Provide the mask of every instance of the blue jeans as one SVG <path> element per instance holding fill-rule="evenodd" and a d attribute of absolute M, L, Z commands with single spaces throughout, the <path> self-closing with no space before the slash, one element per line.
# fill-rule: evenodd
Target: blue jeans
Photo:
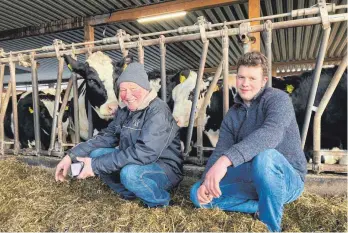
<path fill-rule="evenodd" d="M 114 191 L 119 194 L 122 198 L 130 200 L 139 197 L 148 207 L 165 206 L 169 205 L 170 195 L 168 191 L 171 186 L 171 184 L 163 169 L 156 163 L 151 164 L 143 165 L 130 164 L 125 166 L 119 171 L 109 174 L 101 173 L 100 177 L 104 183 L 105 183 Z M 120 149 L 114 148 L 100 148 L 91 152 L 89 156 L 92 158 L 101 156 Z"/>
<path fill-rule="evenodd" d="M 235 167 L 229 167 L 225 176 L 220 183 L 220 187 L 222 194 L 219 198 L 213 198 L 212 202 L 201 206 L 196 196 L 198 189 L 201 185 L 201 181 L 194 184 L 191 189 L 190 196 L 191 200 L 196 207 L 205 208 L 219 208 L 223 210 L 250 213 L 254 213 L 258 211 L 260 220 L 265 223 L 270 231 L 281 231 L 281 221 L 283 213 L 283 208 L 284 204 L 291 202 L 297 199 L 303 191 L 304 187 L 304 183 L 300 176 L 292 166 L 281 153 L 274 149 L 269 149 L 259 154 L 250 161 L 239 166 Z"/>

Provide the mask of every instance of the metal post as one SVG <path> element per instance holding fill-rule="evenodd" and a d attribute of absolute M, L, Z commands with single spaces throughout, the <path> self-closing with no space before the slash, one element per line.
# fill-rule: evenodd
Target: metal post
<path fill-rule="evenodd" d="M 267 20 L 265 24 L 264 24 L 266 32 L 266 54 L 268 62 L 268 78 L 267 87 L 272 87 L 272 46 L 272 22 L 269 20 Z"/>
<path fill-rule="evenodd" d="M 51 132 L 50 145 L 48 151 L 49 154 L 53 149 L 55 143 L 56 135 L 57 121 L 58 111 L 60 99 L 61 89 L 62 77 L 64 65 L 64 59 L 60 57 L 58 59 L 58 73 L 56 86 L 55 101 L 54 106 L 52 127 Z"/>
<path fill-rule="evenodd" d="M 167 102 L 166 97 L 167 96 L 166 89 L 166 67 L 165 63 L 166 59 L 166 51 L 165 42 L 165 38 L 162 34 L 159 39 L 160 43 L 160 54 L 161 64 L 160 68 L 161 74 L 161 92 L 162 100 L 165 102 Z"/>
<path fill-rule="evenodd" d="M 323 113 L 329 102 L 338 84 L 341 79 L 344 72 L 347 67 L 347 54 L 345 54 L 345 55 L 334 75 L 325 93 L 322 98 L 314 117 L 313 134 L 314 138 L 313 139 L 313 170 L 317 172 L 320 172 L 320 164 L 321 136 L 321 120 Z"/>
<path fill-rule="evenodd" d="M 312 85 L 310 94 L 309 99 L 307 103 L 306 115 L 305 116 L 304 123 L 302 129 L 301 139 L 302 149 L 304 149 L 305 144 L 309 126 L 311 116 L 312 108 L 315 98 L 319 82 L 321 72 L 324 60 L 327 47 L 331 29 L 331 27 L 327 27 L 329 28 L 324 29 L 324 32 L 321 43 L 319 53 L 317 60 L 313 77 Z"/>
<path fill-rule="evenodd" d="M 37 63 L 35 59 L 34 58 L 35 53 L 33 52 L 31 55 L 31 62 L 32 82 L 32 92 L 33 108 L 34 112 L 33 116 L 34 120 L 34 125 L 35 141 L 35 145 L 36 155 L 40 155 L 41 145 L 40 127 L 39 112 L 40 112 L 39 105 L 39 100 L 38 95 L 39 97 L 38 88 L 38 82 L 37 67 Z"/>
<path fill-rule="evenodd" d="M 142 39 L 139 35 L 139 39 L 137 43 L 139 44 L 137 44 L 138 48 L 138 59 L 139 63 L 144 64 L 144 49 L 142 45 Z"/>
<path fill-rule="evenodd" d="M 92 106 L 89 100 L 86 102 L 88 102 L 87 104 L 88 122 L 89 126 L 88 129 L 88 137 L 89 139 L 93 137 L 94 128 L 93 125 L 92 107 Z"/>
<path fill-rule="evenodd" d="M 5 65 L 0 63 L 0 107 L 2 104 L 2 100 L 1 96 L 2 98 L 3 89 L 3 85 L 4 75 Z"/>
<path fill-rule="evenodd" d="M 189 122 L 188 131 L 185 148 L 184 154 L 186 157 L 189 151 L 190 143 L 192 137 L 192 133 L 194 124 L 196 109 L 198 98 L 200 91 L 201 81 L 203 76 L 204 68 L 206 60 L 208 49 L 209 44 L 209 40 L 206 40 L 203 44 L 203 49 L 197 78 L 196 83 L 194 98 L 191 109 Z M 199 150 L 202 149 L 197 147 L 197 152 L 200 153 Z M 197 136 L 197 140 L 198 142 L 198 138 Z"/>
<path fill-rule="evenodd" d="M 67 104 L 70 94 L 72 86 L 72 79 L 69 79 L 69 81 L 66 90 L 61 106 L 58 117 L 58 139 L 59 151 L 62 152 L 63 150 L 63 131 L 62 122 L 63 116 L 65 112 L 65 107 L 66 109 Z"/>
<path fill-rule="evenodd" d="M 8 84 L 8 85 L 6 94 L 4 99 L 0 103 L 1 103 L 0 106 L 0 155 L 4 155 L 4 120 L 8 103 L 10 97 L 11 87 L 11 83 Z M 1 68 L 0 73 L 1 95 L 0 99 L 2 96 L 2 87 L 4 76 L 4 71 L 5 65 L 1 65 L 0 68 Z"/>
<path fill-rule="evenodd" d="M 17 99 L 16 87 L 15 72 L 15 64 L 12 60 L 12 55 L 10 55 L 10 60 L 9 64 L 11 81 L 12 87 L 12 109 L 13 113 L 14 131 L 14 155 L 18 155 L 19 145 L 18 122 L 18 118 Z"/>
<path fill-rule="evenodd" d="M 74 121 L 75 138 L 75 142 L 78 143 L 80 142 L 80 135 L 79 112 L 78 95 L 78 89 L 76 73 L 73 72 L 71 76 L 72 81 L 73 85 L 73 95 L 74 113 Z"/>
<path fill-rule="evenodd" d="M 224 30 L 224 35 L 222 39 L 223 55 L 223 115 L 225 116 L 229 108 L 229 87 L 228 83 L 229 69 L 229 59 L 228 55 L 229 49 L 229 40 L 227 31 L 227 27 L 225 27 Z"/>

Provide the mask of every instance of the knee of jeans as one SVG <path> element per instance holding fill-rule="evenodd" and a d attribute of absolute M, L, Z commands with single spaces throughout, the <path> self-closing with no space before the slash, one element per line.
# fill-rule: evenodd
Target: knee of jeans
<path fill-rule="evenodd" d="M 254 176 L 263 177 L 264 177 L 272 171 L 274 171 L 274 168 L 277 163 L 276 156 L 279 156 L 280 153 L 277 150 L 273 149 L 268 149 L 256 155 L 252 161 L 252 171 Z"/>
<path fill-rule="evenodd" d="M 202 182 L 200 181 L 198 182 L 197 182 L 191 187 L 190 194 L 190 198 L 194 205 L 196 207 L 200 208 L 201 206 L 198 200 L 197 195 L 198 190 L 201 185 Z"/>
<path fill-rule="evenodd" d="M 139 182 L 140 178 L 138 169 L 139 171 L 139 165 L 129 164 L 122 168 L 120 172 L 120 180 L 121 182 L 125 187 L 130 186 L 134 183 L 137 182 Z"/>

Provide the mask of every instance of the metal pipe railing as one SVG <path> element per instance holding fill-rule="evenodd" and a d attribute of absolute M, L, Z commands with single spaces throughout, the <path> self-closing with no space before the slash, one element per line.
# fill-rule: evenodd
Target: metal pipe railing
<path fill-rule="evenodd" d="M 273 29 L 280 29 L 292 27 L 303 26 L 308 26 L 322 23 L 322 17 L 311 17 L 313 18 L 297 19 L 298 20 L 285 21 L 273 23 Z M 96 46 L 92 48 L 84 48 L 74 49 L 74 54 L 78 55 L 79 54 L 87 53 L 89 51 L 93 52 L 98 51 L 104 51 L 111 50 L 120 49 L 120 44 L 112 44 L 110 45 L 106 45 Z M 182 42 L 186 41 L 197 40 L 201 38 L 201 33 L 195 33 L 195 34 L 166 37 L 166 44 L 178 42 Z M 348 14 L 343 13 L 343 14 L 328 15 L 328 19 L 330 23 L 339 22 L 348 20 Z M 214 31 L 206 31 L 206 38 L 208 39 L 220 37 L 223 35 L 223 30 L 218 30 Z M 57 56 L 56 52 L 49 52 L 45 53 L 35 54 L 35 59 L 39 59 L 53 57 Z M 143 40 L 141 44 L 145 47 L 148 46 L 159 45 L 159 39 L 150 39 L 148 40 Z M 248 30 L 249 33 L 260 32 L 264 30 L 264 24 L 250 26 Z M 123 44 L 125 49 L 136 48 L 138 47 L 138 41 L 133 41 L 131 42 L 126 42 Z M 239 28 L 232 28 L 227 30 L 228 36 L 239 35 Z M 64 54 L 71 55 L 73 50 L 69 49 L 69 50 L 60 51 L 58 52 L 61 57 Z M 10 60 L 7 58 L 0 58 L 0 63 L 6 63 Z M 28 55 L 21 55 L 21 59 L 28 59 Z M 20 59 L 17 57 L 13 57 L 13 61 L 17 61 Z"/>
<path fill-rule="evenodd" d="M 229 50 L 229 39 L 227 33 L 227 28 L 225 28 L 225 34 L 223 38 L 222 39 L 223 60 L 223 115 L 225 116 L 229 108 L 229 87 L 228 83 L 229 75 L 229 58 L 228 54 Z"/>
<path fill-rule="evenodd" d="M 159 40 L 160 40 L 160 64 L 161 82 L 161 93 L 162 99 L 165 103 L 167 102 L 166 81 L 166 65 L 165 61 L 166 57 L 165 37 L 162 35 Z"/>
<path fill-rule="evenodd" d="M 12 56 L 10 56 L 9 69 L 10 67 L 10 81 L 12 85 L 12 89 L 11 87 L 12 93 L 12 108 L 14 129 L 14 154 L 17 155 L 20 146 L 19 145 L 19 136 L 18 129 L 19 131 L 18 117 L 17 98 L 16 87 L 15 70 L 16 72 L 15 64 L 12 60 Z"/>
<path fill-rule="evenodd" d="M 78 143 L 80 142 L 80 127 L 79 112 L 78 95 L 78 90 L 77 77 L 76 73 L 73 72 L 71 76 L 73 87 L 73 95 L 74 115 L 74 122 L 75 138 L 75 142 Z M 87 90 L 86 91 L 87 93 Z"/>
<path fill-rule="evenodd" d="M 306 113 L 303 126 L 302 129 L 301 137 L 301 141 L 302 149 L 304 149 L 305 144 L 306 140 L 311 117 L 312 109 L 317 91 L 318 86 L 321 72 L 325 56 L 329 38 L 330 37 L 331 27 L 327 27 L 329 28 L 324 29 L 324 33 L 322 39 L 318 56 L 315 68 L 315 71 L 313 75 L 313 78 L 311 90 L 307 104 Z"/>
<path fill-rule="evenodd" d="M 53 119 L 51 131 L 50 145 L 48 150 L 50 153 L 53 149 L 55 142 L 56 136 L 57 122 L 57 118 L 59 106 L 61 91 L 61 87 L 62 79 L 64 64 L 64 59 L 60 57 L 58 60 L 58 71 L 56 87 L 55 99 L 54 106 L 53 115 Z"/>
<path fill-rule="evenodd" d="M 6 112 L 6 111 L 10 97 L 10 96 L 12 89 L 12 84 L 13 83 L 9 82 L 5 96 L 0 107 L 0 155 L 5 155 L 4 152 L 5 139 L 4 130 L 4 120 Z"/>
<path fill-rule="evenodd" d="M 317 172 L 321 171 L 320 170 L 320 161 L 321 153 L 320 155 L 321 145 L 321 120 L 323 113 L 327 106 L 335 90 L 341 79 L 344 72 L 347 67 L 347 54 L 345 54 L 345 55 L 334 75 L 327 89 L 322 98 L 315 115 L 314 117 L 313 134 L 313 170 Z"/>
<path fill-rule="evenodd" d="M 38 84 L 37 64 L 37 63 L 34 59 L 34 51 L 32 54 L 31 64 L 32 82 L 32 92 L 33 108 L 34 112 L 33 115 L 34 121 L 34 125 L 35 143 L 36 155 L 40 155 L 41 145 L 40 126 L 39 111 L 40 113 L 39 104 L 39 100 L 38 95 L 39 97 Z"/>
<path fill-rule="evenodd" d="M 272 22 L 268 20 L 265 24 L 266 36 L 266 55 L 268 62 L 268 76 L 267 87 L 272 87 L 272 46 Z"/>
<path fill-rule="evenodd" d="M 189 121 L 188 132 L 186 140 L 184 155 L 184 156 L 188 156 L 189 151 L 190 143 L 192 136 L 193 129 L 195 118 L 196 108 L 200 92 L 200 88 L 202 80 L 204 69 L 208 51 L 209 44 L 209 40 L 207 40 L 203 42 L 203 48 L 200 63 L 199 69 L 197 77 L 194 95 L 194 98 L 192 104 Z M 196 149 L 199 150 L 199 148 Z"/>

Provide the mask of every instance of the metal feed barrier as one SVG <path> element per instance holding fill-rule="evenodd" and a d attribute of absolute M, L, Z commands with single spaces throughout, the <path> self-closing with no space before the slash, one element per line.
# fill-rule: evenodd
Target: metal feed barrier
<path fill-rule="evenodd" d="M 239 36 L 243 44 L 244 54 L 250 50 L 250 33 L 266 31 L 266 55 L 269 61 L 268 86 L 272 85 L 271 71 L 272 61 L 272 30 L 321 24 L 324 31 L 320 46 L 318 58 L 315 66 L 314 79 L 307 107 L 304 125 L 302 131 L 302 147 L 306 140 L 312 108 L 318 85 L 330 34 L 331 23 L 348 21 L 348 14 L 327 14 L 330 12 L 334 13 L 336 9 L 348 9 L 347 5 L 326 4 L 325 0 L 319 0 L 316 7 L 295 10 L 287 13 L 250 19 L 213 24 L 205 21 L 204 17 L 199 17 L 195 25 L 187 26 L 172 30 L 136 35 L 130 35 L 122 30 L 118 30 L 116 36 L 94 41 L 80 43 L 66 44 L 56 39 L 52 45 L 30 50 L 6 52 L 0 49 L 0 94 L 2 95 L 5 64 L 9 64 L 11 77 L 4 100 L 0 104 L 1 108 L 0 115 L 0 155 L 10 154 L 41 155 L 56 156 L 60 157 L 64 156 L 64 146 L 73 146 L 80 141 L 79 128 L 77 81 L 76 74 L 73 73 L 67 87 L 60 110 L 58 110 L 64 61 L 63 54 L 72 55 L 84 54 L 99 51 L 120 50 L 124 56 L 128 54 L 128 50 L 132 48 L 137 49 L 139 62 L 144 63 L 144 47 L 158 45 L 160 49 L 160 63 L 162 90 L 162 98 L 166 102 L 166 70 L 165 66 L 166 56 L 166 44 L 196 40 L 201 40 L 203 45 L 191 112 L 184 154 L 185 160 L 202 166 L 206 160 L 203 156 L 203 151 L 214 149 L 203 147 L 203 117 L 217 81 L 222 73 L 224 86 L 223 93 L 223 114 L 227 113 L 229 106 L 228 80 L 229 66 L 228 58 L 229 36 Z M 49 149 L 45 151 L 40 149 L 40 133 L 38 87 L 37 66 L 37 59 L 57 57 L 58 63 L 58 70 L 54 111 Z M 15 63 L 22 65 L 31 66 L 33 95 L 35 142 L 35 150 L 19 148 Z M 321 133 L 320 128 L 321 116 L 331 97 L 347 65 L 347 53 L 343 59 L 323 98 L 315 115 L 314 128 L 314 147 L 313 170 L 317 172 L 324 171 L 330 171 L 347 172 L 347 165 L 328 165 L 320 163 L 320 155 L 328 153 L 320 148 L 320 141 Z M 210 41 L 213 38 L 222 38 L 222 58 L 207 93 L 202 107 L 199 113 L 196 112 L 197 103 Z M 73 91 L 75 143 L 69 143 L 63 142 L 62 122 L 63 114 L 72 88 Z M 14 141 L 4 141 L 4 121 L 6 110 L 12 93 L 12 103 L 14 127 Z M 195 119 L 195 114 L 198 114 L 197 125 L 197 157 L 188 156 L 191 149 L 190 145 Z M 284 17 L 297 17 L 309 15 L 318 15 L 308 18 L 291 20 L 273 23 L 269 20 Z M 340 157 L 347 156 L 347 151 L 330 152 Z M 267 20 L 264 24 L 251 26 L 249 22 Z M 54 150 L 54 144 L 56 140 L 56 130 L 58 134 L 58 150 Z M 158 39 L 143 39 L 144 37 L 160 35 Z M 5 149 L 5 144 L 12 144 L 14 149 Z M 176 33 L 180 35 L 164 37 L 170 33 Z M 231 28 L 227 27 L 238 24 L 239 28 Z M 91 126 L 92 120 L 89 113 L 89 121 Z M 94 45 L 94 47 L 84 47 L 89 45 Z M 88 134 L 91 136 L 91 129 Z"/>

